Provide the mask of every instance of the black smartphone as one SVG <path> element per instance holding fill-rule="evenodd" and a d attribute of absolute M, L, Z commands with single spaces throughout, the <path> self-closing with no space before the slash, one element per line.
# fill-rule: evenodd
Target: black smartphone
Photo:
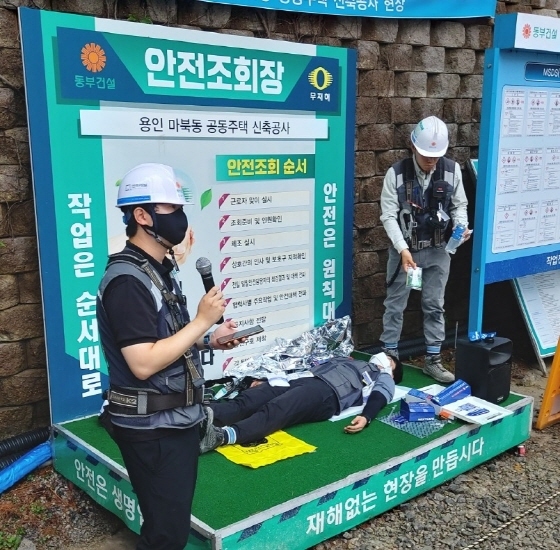
<path fill-rule="evenodd" d="M 260 325 L 255 325 L 255 326 L 244 329 L 225 336 L 223 336 L 217 339 L 217 342 L 222 345 L 242 338 L 247 337 L 263 332 L 264 328 Z"/>

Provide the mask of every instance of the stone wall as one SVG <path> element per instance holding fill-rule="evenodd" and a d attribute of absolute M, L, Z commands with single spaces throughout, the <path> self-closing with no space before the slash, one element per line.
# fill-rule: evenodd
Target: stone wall
<path fill-rule="evenodd" d="M 492 20 L 388 20 L 319 16 L 243 8 L 185 0 L 0 0 L 0 439 L 49 423 L 48 395 L 34 211 L 31 183 L 20 45 L 16 9 L 21 6 L 194 28 L 216 32 L 355 48 L 358 52 L 354 244 L 353 309 L 356 343 L 360 347 L 376 344 L 380 334 L 386 258 L 388 242 L 379 220 L 379 196 L 384 173 L 391 164 L 407 153 L 407 139 L 414 124 L 424 116 L 435 114 L 448 122 L 451 136 L 450 155 L 462 163 L 477 156 L 484 49 L 492 44 Z M 465 246 L 454 260 L 446 306 L 449 325 L 466 322 L 469 263 L 469 249 Z M 524 12 L 558 17 L 560 0 L 520 0 L 497 3 L 497 13 Z M 419 335 L 421 331 L 419 300 L 415 295 L 405 316 L 405 338 Z"/>

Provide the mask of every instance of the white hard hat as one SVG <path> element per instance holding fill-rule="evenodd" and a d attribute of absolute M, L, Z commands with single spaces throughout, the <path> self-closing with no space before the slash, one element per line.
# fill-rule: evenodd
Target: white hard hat
<path fill-rule="evenodd" d="M 441 157 L 445 155 L 449 144 L 448 131 L 446 124 L 441 120 L 434 116 L 430 116 L 419 122 L 411 133 L 411 140 L 418 153 L 426 157 Z"/>
<path fill-rule="evenodd" d="M 123 207 L 132 205 L 152 203 L 157 204 L 164 204 L 185 205 L 186 203 L 182 187 L 172 167 L 163 164 L 153 163 L 144 163 L 136 166 L 126 173 L 119 186 L 117 202 L 116 207 Z"/>

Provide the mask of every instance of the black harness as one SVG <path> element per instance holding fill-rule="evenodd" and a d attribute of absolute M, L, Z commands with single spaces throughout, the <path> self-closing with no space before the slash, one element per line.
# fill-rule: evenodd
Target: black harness
<path fill-rule="evenodd" d="M 146 416 L 159 411 L 190 406 L 203 402 L 203 392 L 205 380 L 199 373 L 193 360 L 192 352 L 189 348 L 183 355 L 184 359 L 185 391 L 165 394 L 150 388 L 112 387 L 104 393 L 104 398 L 108 400 L 110 413 L 120 416 Z M 141 258 L 129 253 L 123 252 L 111 256 L 109 262 L 126 262 L 140 268 L 146 274 L 161 293 L 163 298 L 169 309 L 173 326 L 173 333 L 176 333 L 185 326 L 179 304 L 186 305 L 186 299 L 184 295 L 179 295 L 169 290 L 157 272 L 146 259 Z"/>

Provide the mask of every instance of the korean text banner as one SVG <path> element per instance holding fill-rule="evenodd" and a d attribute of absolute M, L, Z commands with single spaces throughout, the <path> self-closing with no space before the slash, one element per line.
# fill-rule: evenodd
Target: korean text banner
<path fill-rule="evenodd" d="M 172 166 L 184 191 L 189 227 L 185 240 L 175 250 L 179 278 L 192 317 L 205 290 L 194 264 L 199 256 L 211 259 L 214 279 L 227 297 L 226 319 L 235 319 L 241 329 L 260 323 L 266 330 L 232 352 L 202 351 L 206 379 L 222 378 L 223 369 L 268 349 L 279 338 L 292 338 L 330 319 L 350 314 L 352 230 L 355 51 L 346 49 L 274 41 L 103 19 L 21 8 L 20 12 L 39 245 L 51 406 L 54 423 L 98 412 L 108 379 L 96 321 L 96 294 L 109 254 L 122 250 L 126 240 L 122 212 L 115 206 L 120 182 L 126 172 L 140 163 L 155 162 Z"/>
<path fill-rule="evenodd" d="M 496 0 L 349 0 L 230 0 L 226 1 L 216 0 L 205 0 L 203 1 L 248 7 L 332 15 L 389 18 L 420 18 L 438 19 L 484 17 L 494 17 L 496 8 Z"/>

